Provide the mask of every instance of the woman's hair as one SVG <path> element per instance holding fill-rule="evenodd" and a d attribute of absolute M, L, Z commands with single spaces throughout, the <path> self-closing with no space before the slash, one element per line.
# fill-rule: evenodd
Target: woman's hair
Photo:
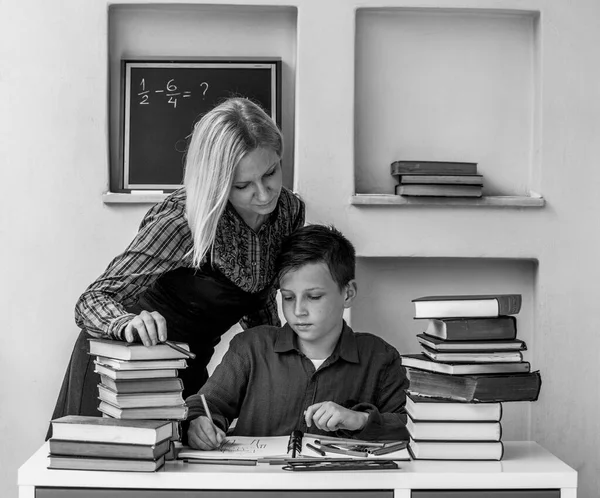
<path fill-rule="evenodd" d="M 186 194 L 186 215 L 193 237 L 192 263 L 195 268 L 200 267 L 208 252 L 212 250 L 219 219 L 226 207 L 236 167 L 240 160 L 248 153 L 260 147 L 273 150 L 280 158 L 283 152 L 283 141 L 282 136 L 275 122 L 262 110 L 260 106 L 245 98 L 230 98 L 208 112 L 195 124 L 191 139 L 186 153 L 184 183 Z"/>
<path fill-rule="evenodd" d="M 283 241 L 281 250 L 276 260 L 275 266 L 279 282 L 286 273 L 312 263 L 324 263 L 328 268 L 333 279 L 341 291 L 355 276 L 355 249 L 352 243 L 339 231 L 335 227 L 315 224 L 305 226 L 296 230 Z"/>

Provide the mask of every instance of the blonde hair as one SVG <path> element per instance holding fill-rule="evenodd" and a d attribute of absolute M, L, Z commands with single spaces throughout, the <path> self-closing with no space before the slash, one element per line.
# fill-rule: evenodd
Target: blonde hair
<path fill-rule="evenodd" d="M 219 220 L 226 207 L 236 167 L 240 160 L 248 153 L 260 147 L 271 149 L 281 158 L 283 151 L 283 141 L 282 136 L 275 122 L 256 104 L 245 98 L 233 98 L 225 101 L 204 115 L 196 124 L 186 153 L 184 183 L 186 194 L 186 215 L 193 237 L 192 264 L 198 269 L 202 264 L 208 252 L 212 251 Z"/>

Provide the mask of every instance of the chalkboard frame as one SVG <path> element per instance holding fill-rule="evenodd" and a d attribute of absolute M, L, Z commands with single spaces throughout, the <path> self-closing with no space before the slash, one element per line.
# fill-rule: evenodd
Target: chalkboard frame
<path fill-rule="evenodd" d="M 152 182 L 137 183 L 131 182 L 129 177 L 130 113 L 132 103 L 131 86 L 131 68 L 141 67 L 146 68 L 197 69 L 201 71 L 206 69 L 227 70 L 240 68 L 268 70 L 270 74 L 270 104 L 271 115 L 281 130 L 282 122 L 282 100 L 281 96 L 282 80 L 281 76 L 282 68 L 281 58 L 275 57 L 251 58 L 225 58 L 212 57 L 208 58 L 153 58 L 135 59 L 129 58 L 121 60 L 121 76 L 119 138 L 119 159 L 118 164 L 112 165 L 110 173 L 110 191 L 118 193 L 130 193 L 134 191 L 157 191 L 169 192 L 179 188 L 181 184 L 168 184 Z"/>

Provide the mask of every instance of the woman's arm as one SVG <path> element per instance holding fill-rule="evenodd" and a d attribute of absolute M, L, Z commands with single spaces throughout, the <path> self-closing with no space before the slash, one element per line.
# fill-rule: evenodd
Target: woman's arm
<path fill-rule="evenodd" d="M 186 254 L 191 248 L 192 240 L 190 231 L 184 216 L 184 199 L 182 194 L 153 207 L 144 218 L 136 236 L 124 252 L 115 258 L 100 277 L 89 286 L 79 299 L 75 308 L 75 319 L 78 326 L 86 329 L 92 336 L 120 338 L 124 328 L 136 315 L 127 312 L 126 307 L 134 303 L 142 291 L 149 286 L 164 273 L 181 266 Z"/>

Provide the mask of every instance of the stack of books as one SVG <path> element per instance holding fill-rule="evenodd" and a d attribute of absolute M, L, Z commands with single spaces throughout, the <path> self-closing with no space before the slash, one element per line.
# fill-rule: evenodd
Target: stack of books
<path fill-rule="evenodd" d="M 87 470 L 126 471 L 152 472 L 161 468 L 170 449 L 171 440 L 173 436 L 173 425 L 170 421 L 148 420 L 122 420 L 100 417 L 75 416 L 71 415 L 52 420 L 52 436 L 49 440 L 49 469 Z"/>
<path fill-rule="evenodd" d="M 105 416 L 120 419 L 166 419 L 175 421 L 184 420 L 189 412 L 182 396 L 183 384 L 178 375 L 178 370 L 187 367 L 186 354 L 173 349 L 166 344 L 160 344 L 150 347 L 137 343 L 97 339 L 90 339 L 90 355 L 95 355 L 95 370 L 100 376 L 101 381 L 98 387 L 100 402 L 98 408 Z M 185 343 L 174 343 L 180 348 L 189 352 L 189 345 Z"/>
<path fill-rule="evenodd" d="M 410 436 L 409 449 L 415 459 L 458 460 L 501 460 L 503 453 L 501 418 L 503 401 L 533 401 L 537 399 L 541 386 L 540 372 L 531 372 L 530 362 L 524 361 L 522 351 L 526 350 L 526 344 L 516 338 L 517 328 L 516 314 L 521 310 L 521 294 L 500 294 L 493 295 L 428 296 L 414 299 L 415 319 L 428 319 L 426 330 L 417 336 L 423 353 L 402 356 L 402 363 L 406 367 L 410 383 L 407 399 L 408 429 Z"/>
<path fill-rule="evenodd" d="M 463 162 L 416 161 L 396 161 L 391 164 L 391 174 L 399 181 L 395 187 L 395 194 L 405 196 L 465 197 L 473 197 L 477 198 L 482 196 L 483 182 L 483 176 L 477 173 L 477 163 Z"/>

